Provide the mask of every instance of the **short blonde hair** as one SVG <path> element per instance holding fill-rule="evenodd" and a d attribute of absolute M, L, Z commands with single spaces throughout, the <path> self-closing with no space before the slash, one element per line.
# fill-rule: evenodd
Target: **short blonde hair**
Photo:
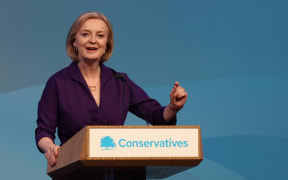
<path fill-rule="evenodd" d="M 90 19 L 99 19 L 104 21 L 107 26 L 109 31 L 108 34 L 108 39 L 105 54 L 102 56 L 100 61 L 103 62 L 107 61 L 111 56 L 113 51 L 114 43 L 112 26 L 108 19 L 102 13 L 96 12 L 86 12 L 78 17 L 74 22 L 71 27 L 67 36 L 66 45 L 66 51 L 68 56 L 74 61 L 78 61 L 78 53 L 76 49 L 73 45 L 76 39 L 76 34 L 80 29 L 85 22 Z"/>

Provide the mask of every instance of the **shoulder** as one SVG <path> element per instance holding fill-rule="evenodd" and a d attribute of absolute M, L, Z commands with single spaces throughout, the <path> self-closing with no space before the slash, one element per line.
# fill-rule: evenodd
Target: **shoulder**
<path fill-rule="evenodd" d="M 124 76 L 126 79 L 127 75 L 128 74 L 121 72 L 119 72 L 114 69 L 103 64 L 101 64 L 101 68 L 103 75 L 104 76 L 108 79 L 107 80 L 111 78 L 116 79 L 121 79 L 120 76 Z"/>
<path fill-rule="evenodd" d="M 105 73 L 105 76 L 109 77 L 113 77 L 113 79 L 120 80 L 127 83 L 129 86 L 137 88 L 140 88 L 134 81 L 130 79 L 130 78 L 126 72 L 121 72 L 117 71 L 112 68 L 108 67 L 104 65 L 102 65 L 102 68 Z"/>
<path fill-rule="evenodd" d="M 70 64 L 70 65 L 60 70 L 52 75 L 49 79 L 59 80 L 64 79 L 66 79 L 70 77 L 71 71 L 73 68 L 73 63 Z"/>
<path fill-rule="evenodd" d="M 77 79 L 75 80 L 81 79 L 80 76 L 81 78 L 81 73 L 78 67 L 76 62 L 72 62 L 70 65 L 60 70 L 52 75 L 48 80 L 48 82 L 51 81 L 57 82 L 61 82 L 73 79 Z"/>
<path fill-rule="evenodd" d="M 70 79 L 71 77 L 72 72 L 73 74 L 72 70 L 73 72 L 73 66 L 74 66 L 72 62 L 70 65 L 62 69 L 55 73 L 51 76 L 49 77 L 47 81 L 46 86 L 52 86 L 54 87 L 58 85 L 56 84 L 60 84 L 64 82 L 62 81 L 66 81 Z"/>

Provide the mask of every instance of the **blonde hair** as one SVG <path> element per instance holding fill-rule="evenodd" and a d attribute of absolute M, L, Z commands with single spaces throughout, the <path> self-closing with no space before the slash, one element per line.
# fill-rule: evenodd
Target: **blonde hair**
<path fill-rule="evenodd" d="M 107 18 L 102 13 L 96 12 L 86 12 L 78 17 L 74 22 L 71 27 L 67 36 L 66 45 L 66 51 L 68 56 L 74 61 L 78 61 L 78 53 L 76 49 L 73 44 L 75 42 L 76 38 L 76 34 L 80 29 L 85 22 L 90 19 L 99 19 L 104 21 L 107 26 L 109 31 L 108 34 L 108 39 L 105 54 L 102 56 L 100 61 L 103 62 L 107 61 L 111 56 L 112 54 L 114 45 L 113 32 L 111 24 Z"/>

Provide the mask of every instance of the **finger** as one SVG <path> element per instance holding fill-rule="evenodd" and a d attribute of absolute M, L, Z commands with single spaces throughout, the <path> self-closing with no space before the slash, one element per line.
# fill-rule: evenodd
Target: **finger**
<path fill-rule="evenodd" d="M 184 105 L 187 99 L 187 97 L 185 93 L 184 93 L 180 96 L 178 97 L 180 98 L 176 98 L 175 102 L 174 100 L 175 104 L 180 105 L 178 104 L 183 104 Z"/>
<path fill-rule="evenodd" d="M 183 89 L 185 88 L 183 88 L 178 84 L 178 85 L 173 87 L 177 90 Z"/>
<path fill-rule="evenodd" d="M 54 166 L 56 162 L 56 160 L 54 154 L 51 153 L 50 158 L 50 166 Z"/>
<path fill-rule="evenodd" d="M 177 90 L 178 94 L 179 94 L 185 91 L 185 89 L 181 88 L 177 88 Z"/>
<path fill-rule="evenodd" d="M 49 165 L 52 166 L 53 162 L 53 160 L 51 154 L 47 154 L 47 160 Z"/>
<path fill-rule="evenodd" d="M 54 154 L 57 158 L 59 154 L 59 146 L 55 146 L 53 150 L 54 150 Z"/>
<path fill-rule="evenodd" d="M 177 89 L 185 89 L 179 84 L 177 87 Z"/>
<path fill-rule="evenodd" d="M 177 87 L 174 85 L 171 91 L 170 92 L 170 97 L 173 98 L 175 91 L 176 93 Z"/>
<path fill-rule="evenodd" d="M 52 160 L 49 160 L 52 158 L 50 157 L 51 155 L 50 147 L 45 154 L 46 158 L 47 158 L 48 162 Z"/>
<path fill-rule="evenodd" d="M 57 161 L 53 158 L 51 158 L 50 163 L 49 163 L 51 167 L 55 166 L 56 162 Z"/>
<path fill-rule="evenodd" d="M 47 152 L 48 160 L 48 161 L 51 166 L 52 161 L 51 148 L 49 148 Z"/>
<path fill-rule="evenodd" d="M 178 87 L 180 83 L 177 81 L 174 83 L 174 86 Z"/>
<path fill-rule="evenodd" d="M 180 104 L 185 103 L 187 98 L 185 97 L 187 96 L 183 96 L 180 98 L 178 98 L 175 100 L 175 104 L 179 105 Z"/>
<path fill-rule="evenodd" d="M 178 91 L 175 91 L 173 95 L 173 98 L 176 98 L 178 94 Z"/>
<path fill-rule="evenodd" d="M 181 93 L 177 94 L 177 97 L 173 99 L 175 100 L 173 101 L 176 105 L 177 103 L 177 106 L 181 106 L 184 105 L 187 99 L 187 95 L 189 95 L 184 91 Z"/>
<path fill-rule="evenodd" d="M 49 164 L 50 164 L 49 161 L 49 157 L 47 152 L 46 151 L 45 156 L 46 158 Z"/>
<path fill-rule="evenodd" d="M 54 146 L 52 150 L 53 153 L 51 153 L 51 158 L 52 158 L 51 162 L 52 164 L 50 165 L 54 166 L 56 164 L 57 160 L 56 158 L 58 157 L 58 151 L 59 147 L 58 146 Z"/>
<path fill-rule="evenodd" d="M 178 95 L 182 97 L 185 96 L 189 95 L 188 94 L 184 88 L 183 90 L 179 91 L 179 94 Z"/>
<path fill-rule="evenodd" d="M 181 96 L 187 98 L 188 96 L 188 94 L 185 90 Z"/>
<path fill-rule="evenodd" d="M 177 98 L 178 94 L 182 92 L 184 89 L 179 87 L 177 87 L 175 92 L 174 93 L 174 97 Z"/>
<path fill-rule="evenodd" d="M 188 94 L 185 90 L 181 92 L 179 92 L 179 93 L 177 97 L 177 98 L 182 99 L 183 98 L 187 98 Z"/>
<path fill-rule="evenodd" d="M 172 90 L 173 94 L 177 89 L 177 87 L 175 86 L 173 86 Z"/>
<path fill-rule="evenodd" d="M 48 163 L 51 167 L 55 165 L 56 161 L 55 156 L 53 151 L 53 147 L 50 147 L 45 154 L 46 157 L 48 161 Z"/>

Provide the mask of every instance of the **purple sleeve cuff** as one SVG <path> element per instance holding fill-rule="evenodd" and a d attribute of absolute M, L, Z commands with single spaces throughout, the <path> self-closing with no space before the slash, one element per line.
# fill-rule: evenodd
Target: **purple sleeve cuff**
<path fill-rule="evenodd" d="M 154 116 L 152 124 L 155 125 L 176 125 L 177 121 L 177 119 L 176 114 L 170 121 L 166 121 L 164 118 L 163 114 L 165 107 L 166 106 L 162 107 L 160 108 L 162 109 L 158 109 L 160 110 L 154 112 Z"/>
<path fill-rule="evenodd" d="M 51 134 L 44 131 L 45 130 L 40 130 L 40 128 L 37 128 L 35 131 L 36 137 L 35 135 L 36 145 L 38 149 L 41 153 L 45 153 L 46 152 L 42 151 L 38 145 L 39 140 L 45 137 L 46 137 L 50 138 L 54 143 L 55 136 L 51 135 Z"/>

